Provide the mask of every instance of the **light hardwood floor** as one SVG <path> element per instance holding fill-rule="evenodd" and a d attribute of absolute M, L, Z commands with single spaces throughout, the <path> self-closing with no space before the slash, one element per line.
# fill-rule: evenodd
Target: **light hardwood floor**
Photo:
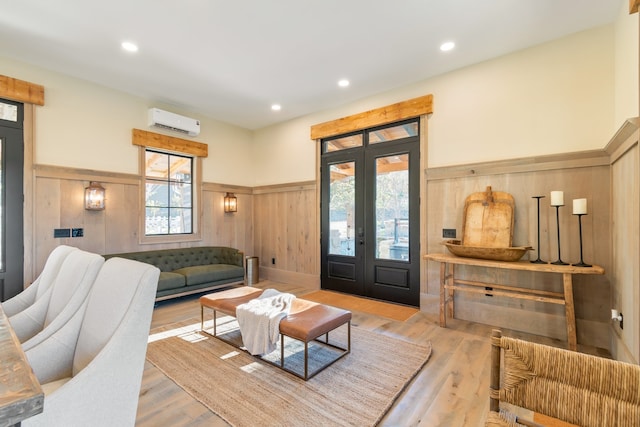
<path fill-rule="evenodd" d="M 483 426 L 489 403 L 488 393 L 491 326 L 456 320 L 448 320 L 446 329 L 438 327 L 438 320 L 435 314 L 418 313 L 405 322 L 393 321 L 377 316 L 353 312 L 353 325 L 417 343 L 432 343 L 432 355 L 428 362 L 382 420 L 380 426 Z M 176 385 L 149 362 L 145 362 L 136 425 L 141 427 L 182 426 L 228 426 L 225 422 Z M 199 316 L 198 295 L 159 303 L 154 311 L 151 328 L 157 327 Z M 566 348 L 565 343 L 542 337 L 504 330 L 503 334 L 533 341 Z M 304 288 L 262 280 L 257 287 L 269 287 L 300 295 L 310 291 Z M 579 346 L 580 351 L 607 356 L 602 350 Z M 220 392 L 224 394 L 224 384 L 220 384 Z"/>

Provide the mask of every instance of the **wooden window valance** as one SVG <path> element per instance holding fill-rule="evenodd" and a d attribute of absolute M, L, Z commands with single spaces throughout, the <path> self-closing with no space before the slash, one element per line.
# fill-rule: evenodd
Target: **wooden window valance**
<path fill-rule="evenodd" d="M 331 121 L 311 126 L 311 139 L 315 140 L 347 133 L 359 130 L 378 126 L 433 113 L 433 95 L 429 94 L 421 97 L 416 98 L 357 114 Z"/>
<path fill-rule="evenodd" d="M 188 154 L 199 157 L 208 157 L 208 145 L 206 144 L 165 135 L 133 128 L 132 140 L 132 144 L 144 147 L 151 147 L 163 150 Z"/>
<path fill-rule="evenodd" d="M 44 106 L 44 86 L 17 79 L 9 77 L 4 75 L 0 75 L 0 98 L 2 98 L 14 101 Z"/>

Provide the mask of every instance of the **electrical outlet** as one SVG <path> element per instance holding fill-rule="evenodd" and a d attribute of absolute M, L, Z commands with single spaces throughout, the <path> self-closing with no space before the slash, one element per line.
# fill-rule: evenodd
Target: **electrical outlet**
<path fill-rule="evenodd" d="M 443 235 L 442 233 L 443 238 L 456 238 L 456 229 L 445 229 L 447 228 L 443 229 Z"/>

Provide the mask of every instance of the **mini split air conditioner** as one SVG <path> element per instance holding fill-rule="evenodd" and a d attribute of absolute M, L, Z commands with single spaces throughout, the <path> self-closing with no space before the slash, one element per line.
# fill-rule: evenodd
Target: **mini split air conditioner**
<path fill-rule="evenodd" d="M 149 125 L 171 130 L 192 136 L 197 136 L 200 132 L 200 124 L 199 120 L 183 116 L 156 108 L 149 108 Z"/>

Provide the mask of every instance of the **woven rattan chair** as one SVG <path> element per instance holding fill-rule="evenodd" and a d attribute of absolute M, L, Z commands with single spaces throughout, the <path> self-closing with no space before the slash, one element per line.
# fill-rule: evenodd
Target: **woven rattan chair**
<path fill-rule="evenodd" d="M 485 426 L 536 426 L 537 424 L 506 412 L 499 404 L 506 403 L 579 426 L 592 427 L 635 427 L 640 426 L 640 366 L 501 336 L 500 330 L 494 330 L 491 339 L 492 350 L 491 359 L 490 412 Z"/>

